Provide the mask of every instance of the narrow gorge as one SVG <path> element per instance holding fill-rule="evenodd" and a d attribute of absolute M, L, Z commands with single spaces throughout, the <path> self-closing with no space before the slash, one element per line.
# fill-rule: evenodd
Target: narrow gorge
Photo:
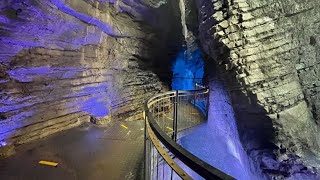
<path fill-rule="evenodd" d="M 171 90 L 193 90 L 198 88 L 199 84 L 210 87 L 208 120 L 188 136 L 181 139 L 180 144 L 201 159 L 237 179 L 276 179 L 320 179 L 320 54 L 320 2 L 315 0 L 127 0 L 5 0 L 0 3 L 0 159 L 14 158 L 20 152 L 19 148 L 89 124 L 98 128 L 110 127 L 119 122 L 124 130 L 131 129 L 121 123 L 143 123 L 145 102 L 154 95 Z M 144 129 L 140 126 L 135 130 L 130 130 L 124 136 L 129 138 Z M 125 179 L 140 179 L 134 175 L 128 175 Z M 118 136 L 114 135 L 113 140 L 119 140 Z M 143 144 L 143 140 L 137 138 L 139 143 Z"/>

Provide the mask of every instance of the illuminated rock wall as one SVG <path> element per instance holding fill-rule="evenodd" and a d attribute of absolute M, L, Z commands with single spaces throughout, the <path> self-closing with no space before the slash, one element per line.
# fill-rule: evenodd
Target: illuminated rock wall
<path fill-rule="evenodd" d="M 287 0 L 273 1 L 251 0 L 216 0 L 212 1 L 198 0 L 197 5 L 199 10 L 200 22 L 199 30 L 202 47 L 218 66 L 219 76 L 223 79 L 231 97 L 237 117 L 239 133 L 245 146 L 249 153 L 257 153 L 252 156 L 257 157 L 258 149 L 275 149 L 279 161 L 286 163 L 288 158 L 281 159 L 282 155 L 293 153 L 303 156 L 304 152 L 311 151 L 315 153 L 319 153 L 320 138 L 318 125 L 320 112 L 320 93 L 319 84 L 320 80 L 319 49 L 319 37 L 320 5 L 318 1 L 297 1 Z M 280 166 L 274 167 L 269 163 L 265 163 L 261 166 L 275 174 L 281 174 Z"/>
<path fill-rule="evenodd" d="M 167 58 L 165 51 L 169 41 L 176 43 L 169 27 L 162 26 L 163 22 L 170 25 L 176 18 L 179 22 L 179 17 L 172 17 L 169 4 L 163 12 L 164 1 L 158 1 L 141 3 L 133 2 L 127 4 L 121 1 L 69 0 L 13 1 L 0 2 L 0 141 L 12 142 L 17 144 L 28 142 L 91 120 L 97 123 L 107 123 L 112 120 L 136 120 L 142 118 L 142 101 L 165 88 L 155 73 L 153 67 L 158 58 L 162 60 L 164 65 Z M 171 16 L 170 23 L 166 20 Z M 154 16 L 148 16 L 151 12 Z M 156 25 L 155 20 L 159 21 Z M 158 14 L 162 14 L 161 18 Z"/>

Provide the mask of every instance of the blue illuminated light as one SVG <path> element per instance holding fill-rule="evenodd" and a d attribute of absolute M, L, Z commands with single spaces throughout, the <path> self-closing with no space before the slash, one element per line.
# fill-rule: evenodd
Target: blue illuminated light
<path fill-rule="evenodd" d="M 38 103 L 41 101 L 39 100 L 37 101 L 35 100 L 31 102 L 23 102 L 19 103 L 19 101 L 14 102 L 19 104 L 15 104 L 12 102 L 7 102 L 6 104 L 2 102 L 0 102 L 4 104 L 7 106 L 1 106 L 0 108 L 0 112 L 6 112 L 18 109 L 25 107 L 35 105 L 33 104 Z M 16 101 L 19 98 L 15 98 Z M 2 99 L 1 101 L 3 101 Z"/>
<path fill-rule="evenodd" d="M 86 101 L 84 103 L 82 107 L 82 110 L 87 112 L 91 115 L 95 116 L 96 117 L 104 117 L 108 115 L 109 113 L 108 107 L 106 107 L 106 103 L 107 103 L 104 99 L 104 97 L 93 97 L 91 98 L 90 98 Z"/>
<path fill-rule="evenodd" d="M 76 106 L 82 111 L 86 112 L 91 115 L 95 117 L 104 117 L 108 115 L 109 115 L 110 101 L 108 97 L 106 97 L 107 89 L 107 84 L 101 84 L 99 85 L 86 87 L 81 90 L 80 92 L 70 95 L 66 96 L 69 97 L 84 97 L 87 99 L 85 100 L 81 99 L 78 101 L 74 103 L 69 104 L 70 108 Z"/>
<path fill-rule="evenodd" d="M 9 19 L 7 17 L 3 16 L 0 15 L 0 23 L 4 23 L 4 24 L 9 22 Z"/>
<path fill-rule="evenodd" d="M 3 147 L 7 145 L 8 144 L 4 141 L 0 141 L 0 147 Z"/>
<path fill-rule="evenodd" d="M 57 6 L 58 9 L 65 13 L 73 16 L 89 24 L 94 25 L 98 27 L 104 32 L 109 35 L 114 36 L 122 36 L 113 31 L 113 30 L 112 26 L 105 22 L 103 22 L 100 20 L 91 16 L 86 15 L 82 13 L 78 12 L 70 7 L 66 4 L 65 4 L 64 0 L 51 0 L 52 3 Z"/>
<path fill-rule="evenodd" d="M 78 76 L 84 77 L 85 73 L 82 72 L 94 67 L 80 67 L 81 61 L 74 62 L 77 67 L 53 67 L 49 66 L 31 67 L 21 66 L 20 62 L 30 59 L 32 65 L 37 55 L 28 53 L 28 49 L 43 47 L 41 48 L 60 50 L 77 50 L 89 44 L 99 44 L 105 35 L 118 36 L 110 23 L 94 18 L 82 13 L 78 12 L 67 4 L 65 0 L 36 1 L 39 3 L 35 6 L 33 0 L 15 1 L 10 1 L 10 5 L 3 7 L 3 11 L 13 8 L 23 10 L 17 17 L 11 17 L 4 15 L 0 15 L 0 23 L 8 25 L 0 39 L 0 51 L 5 53 L 0 58 L 0 63 L 11 67 L 5 71 L 6 77 L 0 80 L 0 85 L 6 88 L 0 89 L 0 111 L 1 115 L 0 126 L 0 141 L 8 139 L 16 135 L 18 129 L 28 126 L 35 122 L 30 119 L 35 119 L 33 116 L 37 115 L 39 110 L 35 108 L 39 104 L 45 102 L 51 103 L 57 95 L 55 90 L 62 87 L 58 85 L 56 80 L 63 81 L 67 79 L 72 79 Z M 80 84 L 87 87 L 80 89 L 79 81 L 65 81 L 71 84 L 64 96 L 70 105 L 70 107 L 66 107 L 66 111 L 71 111 L 63 113 L 85 112 L 96 117 L 103 117 L 109 114 L 111 93 L 107 93 L 107 85 L 103 83 L 90 87 L 86 84 Z M 27 91 L 19 96 L 21 88 L 29 87 L 34 82 L 39 90 L 49 90 L 52 95 L 47 97 L 46 93 L 36 93 Z M 38 56 L 49 55 L 46 60 L 53 61 L 64 54 L 51 55 L 45 51 Z M 11 83 L 17 85 L 11 88 Z M 13 59 L 14 63 L 10 64 Z"/>
<path fill-rule="evenodd" d="M 8 63 L 11 61 L 11 57 L 23 50 L 27 48 L 40 47 L 51 49 L 80 49 L 83 45 L 94 44 L 98 44 L 101 42 L 103 34 L 116 35 L 112 30 L 112 26 L 106 22 L 103 22 L 97 19 L 78 12 L 67 5 L 63 0 L 41 1 L 36 7 L 31 0 L 26 0 L 22 1 L 12 1 L 10 6 L 4 7 L 3 11 L 12 7 L 16 9 L 23 9 L 22 12 L 21 17 L 17 18 L 13 18 L 5 15 L 0 15 L 0 23 L 4 23 L 6 25 L 10 25 L 10 31 L 6 29 L 0 40 L 0 51 L 9 53 L 0 57 L 0 63 Z M 22 21 L 18 18 L 27 19 Z M 63 15 L 60 11 L 67 13 Z M 27 4 L 28 9 L 24 9 Z M 89 31 L 88 27 L 92 27 Z"/>
<path fill-rule="evenodd" d="M 70 67 L 68 68 L 52 68 L 48 66 L 44 66 L 40 67 L 35 67 L 21 68 L 10 70 L 7 71 L 7 72 L 10 76 L 12 78 L 18 81 L 23 82 L 29 82 L 33 81 L 34 78 L 40 76 L 46 76 L 50 75 L 55 76 L 62 75 L 63 78 L 70 78 L 82 70 L 79 69 Z"/>
<path fill-rule="evenodd" d="M 204 65 L 200 49 L 197 50 L 192 52 L 191 55 L 186 55 L 186 49 L 182 49 L 178 54 L 176 58 L 172 67 L 173 74 L 172 85 L 172 89 L 175 90 L 190 90 L 195 89 L 195 83 L 200 83 L 202 80 L 204 73 Z"/>
<path fill-rule="evenodd" d="M 22 121 L 29 117 L 33 115 L 34 112 L 32 111 L 28 111 L 26 112 L 21 112 L 15 115 L 11 116 L 4 120 L 0 121 L 0 140 L 3 140 L 9 137 L 13 134 L 15 133 L 16 129 L 18 129 L 27 125 L 28 125 L 26 121 Z"/>

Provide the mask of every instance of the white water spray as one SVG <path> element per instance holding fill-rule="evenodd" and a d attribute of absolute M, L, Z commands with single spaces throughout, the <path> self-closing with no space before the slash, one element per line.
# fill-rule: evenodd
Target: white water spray
<path fill-rule="evenodd" d="M 180 144 L 186 149 L 204 161 L 239 180 L 262 180 L 266 179 L 261 172 L 248 157 L 241 144 L 237 130 L 233 108 L 232 108 L 228 94 L 223 85 L 219 80 L 213 80 L 209 83 L 211 88 L 210 95 L 210 104 L 208 117 L 208 121 L 194 128 L 192 132 L 186 136 L 182 137 L 180 140 Z M 202 179 L 195 175 L 196 179 Z"/>
<path fill-rule="evenodd" d="M 180 0 L 179 2 L 179 6 L 181 14 L 181 18 L 182 32 L 185 40 L 187 39 L 188 31 L 186 23 L 186 8 L 184 0 Z"/>

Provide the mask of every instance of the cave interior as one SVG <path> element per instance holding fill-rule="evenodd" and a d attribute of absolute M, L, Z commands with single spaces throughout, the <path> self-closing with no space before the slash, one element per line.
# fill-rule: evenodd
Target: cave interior
<path fill-rule="evenodd" d="M 171 91 L 193 91 L 201 86 L 210 88 L 208 119 L 179 141 L 181 146 L 212 166 L 237 179 L 245 180 L 250 179 L 291 179 L 320 179 L 320 54 L 320 2 L 316 0 L 282 0 L 274 1 L 252 0 L 28 0 L 5 0 L 0 2 L 0 179 L 44 179 L 143 179 L 143 155 L 144 105 L 146 101 L 157 94 Z M 50 160 L 60 163 L 55 170 L 37 164 L 41 160 Z"/>

